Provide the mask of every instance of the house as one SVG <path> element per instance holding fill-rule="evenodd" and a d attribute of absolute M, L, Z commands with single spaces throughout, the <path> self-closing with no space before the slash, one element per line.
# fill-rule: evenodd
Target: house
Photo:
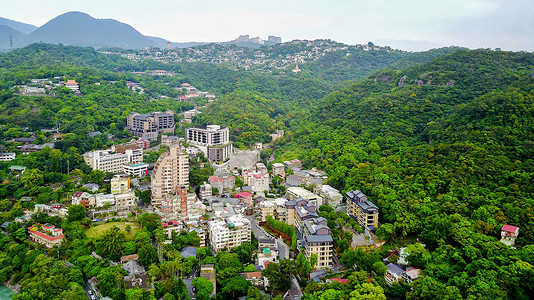
<path fill-rule="evenodd" d="M 162 222 L 162 227 L 163 227 L 166 234 L 169 238 L 172 238 L 172 232 L 180 233 L 183 229 L 184 227 L 182 223 L 177 221 L 178 220 L 170 220 L 170 221 L 163 223 Z"/>
<path fill-rule="evenodd" d="M 138 287 L 143 288 L 147 288 L 149 285 L 148 277 L 144 267 L 140 265 L 138 261 L 134 259 L 130 259 L 121 266 L 121 268 L 127 271 L 128 275 L 123 277 L 128 289 Z"/>
<path fill-rule="evenodd" d="M 264 282 L 263 275 L 260 273 L 262 272 L 244 272 L 238 274 L 246 279 L 246 280 L 251 282 L 253 286 L 259 287 L 263 287 L 264 286 Z"/>
<path fill-rule="evenodd" d="M 10 161 L 15 159 L 16 157 L 16 153 L 10 152 L 0 152 L 0 161 Z"/>
<path fill-rule="evenodd" d="M 247 192 L 241 192 L 234 195 L 234 198 L 239 199 L 240 199 L 240 202 L 245 204 L 249 207 L 252 207 L 253 203 L 252 198 L 252 194 Z"/>
<path fill-rule="evenodd" d="M 65 82 L 65 87 L 76 93 L 77 92 L 79 92 L 79 84 L 74 80 L 70 79 Z"/>
<path fill-rule="evenodd" d="M 281 178 L 285 178 L 285 166 L 281 163 L 273 163 L 272 166 L 272 173 L 273 177 L 278 176 Z"/>
<path fill-rule="evenodd" d="M 138 259 L 138 255 L 136 254 L 132 254 L 134 255 L 130 255 L 122 256 L 120 259 L 122 264 L 123 263 L 124 263 L 131 260 L 136 260 Z"/>
<path fill-rule="evenodd" d="M 410 283 L 414 281 L 419 278 L 420 269 L 418 269 L 411 267 L 407 267 L 405 272 L 402 277 L 403 279 L 406 283 Z"/>
<path fill-rule="evenodd" d="M 188 247 L 184 247 L 180 252 L 180 255 L 185 259 L 189 257 L 197 257 L 196 250 L 197 252 L 198 247 L 194 247 L 186 246 Z"/>
<path fill-rule="evenodd" d="M 387 269 L 386 274 L 385 272 L 384 278 L 389 286 L 392 286 L 393 282 L 398 282 L 403 276 L 405 272 L 405 271 L 402 267 L 398 265 L 393 263 L 388 263 L 390 264 L 386 265 Z"/>
<path fill-rule="evenodd" d="M 278 262 L 278 257 L 279 253 L 277 250 L 268 248 L 263 248 L 257 255 L 257 259 L 256 264 L 260 266 L 262 269 L 266 262 Z"/>
<path fill-rule="evenodd" d="M 37 225 L 29 227 L 30 240 L 40 244 L 44 245 L 49 248 L 52 248 L 53 246 L 61 244 L 64 238 L 63 229 L 57 228 L 53 225 L 47 223 L 41 226 Z"/>
<path fill-rule="evenodd" d="M 505 224 L 502 228 L 501 231 L 501 242 L 509 246 L 513 246 L 518 235 L 518 233 L 519 227 L 514 226 Z"/>

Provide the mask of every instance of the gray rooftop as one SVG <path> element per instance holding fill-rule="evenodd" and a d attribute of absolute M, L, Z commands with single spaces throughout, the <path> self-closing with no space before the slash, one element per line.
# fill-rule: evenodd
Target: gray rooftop
<path fill-rule="evenodd" d="M 393 263 L 389 263 L 386 267 L 387 267 L 389 272 L 395 274 L 399 277 L 401 277 L 405 271 L 402 267 Z"/>
<path fill-rule="evenodd" d="M 198 248 L 196 247 L 192 247 L 186 246 L 188 247 L 184 247 L 180 252 L 180 254 L 183 258 L 194 257 L 196 258 L 197 255 L 196 252 Z"/>
<path fill-rule="evenodd" d="M 333 242 L 333 239 L 331 235 L 307 235 L 305 238 L 306 242 L 314 243 L 319 242 Z"/>

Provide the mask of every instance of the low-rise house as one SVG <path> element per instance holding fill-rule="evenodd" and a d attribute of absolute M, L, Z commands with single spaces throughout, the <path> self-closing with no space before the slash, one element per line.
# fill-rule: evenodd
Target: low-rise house
<path fill-rule="evenodd" d="M 417 279 L 419 278 L 420 269 L 417 269 L 412 267 L 408 267 L 407 266 L 406 271 L 402 276 L 402 277 L 405 282 L 410 284 L 411 283 Z"/>
<path fill-rule="evenodd" d="M 501 242 L 509 246 L 513 246 L 518 235 L 519 227 L 514 226 L 510 225 L 503 225 L 502 229 L 501 230 Z"/>
<path fill-rule="evenodd" d="M 252 195 L 251 193 L 245 192 L 241 192 L 234 195 L 234 198 L 239 199 L 240 199 L 240 202 L 248 206 L 246 207 L 251 207 L 253 206 Z"/>
<path fill-rule="evenodd" d="M 398 265 L 393 263 L 389 263 L 387 266 L 386 264 L 387 270 L 385 273 L 384 278 L 389 286 L 392 286 L 392 284 L 399 281 L 403 276 L 405 272 L 404 268 Z"/>
<path fill-rule="evenodd" d="M 137 202 L 138 198 L 135 194 L 135 192 L 129 192 L 120 194 L 114 196 L 115 200 L 115 207 L 120 210 L 121 209 L 128 209 L 137 206 Z"/>
<path fill-rule="evenodd" d="M 257 254 L 257 259 L 256 264 L 260 266 L 262 269 L 266 262 L 278 262 L 278 257 L 279 253 L 277 250 L 268 248 L 262 248 L 260 252 L 258 253 Z"/>
<path fill-rule="evenodd" d="M 183 223 L 176 220 L 172 220 L 161 224 L 166 234 L 169 238 L 172 238 L 172 233 L 175 232 L 179 234 L 184 228 Z"/>
<path fill-rule="evenodd" d="M 56 245 L 60 245 L 64 238 L 63 229 L 57 228 L 53 225 L 47 223 L 41 226 L 35 225 L 28 228 L 29 230 L 30 240 L 35 242 L 39 244 L 45 245 L 46 247 L 51 248 Z"/>
<path fill-rule="evenodd" d="M 272 249 L 274 249 L 273 250 L 277 248 L 275 239 L 271 238 L 259 238 L 258 241 L 258 248 L 261 250 L 265 248 Z"/>
<path fill-rule="evenodd" d="M 299 168 L 303 167 L 301 161 L 297 159 L 294 159 L 289 161 L 284 161 L 283 164 L 285 165 L 286 169 Z"/>
<path fill-rule="evenodd" d="M 245 272 L 238 274 L 246 279 L 246 280 L 251 282 L 253 286 L 259 287 L 263 287 L 264 285 L 264 279 L 262 274 L 260 273 L 262 272 Z"/>
<path fill-rule="evenodd" d="M 136 259 L 130 259 L 120 267 L 127 271 L 128 275 L 124 277 L 125 283 L 129 289 L 138 287 L 145 288 L 149 287 L 149 283 L 147 274 L 144 267 L 140 265 Z"/>
<path fill-rule="evenodd" d="M 106 194 L 100 193 L 95 195 L 95 203 L 96 207 L 103 207 L 106 203 L 110 203 L 113 207 L 115 204 L 115 196 L 112 194 Z"/>
<path fill-rule="evenodd" d="M 212 187 L 212 188 L 216 188 L 221 194 L 224 190 L 231 190 L 234 188 L 235 184 L 235 176 L 229 174 L 224 171 L 216 171 L 214 175 L 209 177 L 208 181 Z"/>

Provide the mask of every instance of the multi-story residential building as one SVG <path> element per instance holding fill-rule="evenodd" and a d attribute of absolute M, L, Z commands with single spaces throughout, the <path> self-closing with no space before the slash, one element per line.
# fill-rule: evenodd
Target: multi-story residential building
<path fill-rule="evenodd" d="M 155 112 L 148 114 L 141 114 L 134 112 L 130 113 L 127 119 L 127 125 L 126 129 L 130 130 L 130 135 L 142 138 L 148 140 L 156 140 L 159 134 L 164 133 L 174 133 L 175 127 L 174 112 L 169 110 L 163 113 L 161 112 Z"/>
<path fill-rule="evenodd" d="M 86 163 L 94 170 L 100 170 L 104 172 L 119 173 L 124 173 L 124 165 L 134 163 L 134 164 L 139 163 L 143 161 L 143 153 L 141 149 L 132 150 L 128 149 L 130 150 L 126 150 L 124 154 L 120 153 L 112 153 L 111 150 L 99 150 L 91 152 L 85 153 L 83 156 Z"/>
<path fill-rule="evenodd" d="M 95 200 L 95 196 L 89 193 L 80 191 L 76 191 L 73 193 L 72 200 L 72 204 L 75 205 L 83 205 L 87 208 L 88 207 L 93 206 L 96 204 Z"/>
<path fill-rule="evenodd" d="M 205 200 L 207 197 L 212 196 L 212 186 L 209 184 L 205 182 L 203 183 L 205 184 L 200 185 L 199 190 L 199 198 L 203 200 Z"/>
<path fill-rule="evenodd" d="M 229 131 L 228 127 L 224 127 L 217 125 L 210 125 L 200 128 L 186 128 L 185 139 L 187 143 L 197 146 L 212 162 L 219 162 L 224 161 L 229 158 L 232 152 L 232 144 L 229 140 Z"/>
<path fill-rule="evenodd" d="M 106 194 L 101 193 L 93 195 L 95 196 L 95 201 L 96 207 L 103 207 L 106 203 L 110 203 L 111 205 L 115 205 L 115 196 L 112 194 Z"/>
<path fill-rule="evenodd" d="M 266 221 L 267 216 L 275 216 L 275 209 L 276 205 L 274 201 L 265 200 L 259 203 L 259 204 L 261 219 L 261 221 Z"/>
<path fill-rule="evenodd" d="M 157 207 L 161 206 L 161 201 L 164 200 L 166 194 L 173 194 L 178 188 L 189 185 L 189 170 L 188 155 L 182 151 L 179 145 L 172 145 L 169 149 L 159 157 L 154 167 L 151 179 L 152 189 L 152 205 Z"/>
<path fill-rule="evenodd" d="M 206 230 L 200 227 L 193 227 L 189 229 L 189 232 L 194 231 L 196 232 L 200 239 L 200 247 L 206 247 L 206 239 L 207 237 Z"/>
<path fill-rule="evenodd" d="M 314 193 L 322 197 L 326 204 L 334 208 L 335 208 L 339 207 L 342 203 L 343 198 L 340 192 L 336 189 L 328 185 L 321 185 L 323 186 L 319 186 L 314 189 Z"/>
<path fill-rule="evenodd" d="M 272 166 L 272 173 L 273 177 L 278 176 L 283 179 L 284 177 L 285 179 L 285 168 L 283 164 L 281 163 L 273 163 Z"/>
<path fill-rule="evenodd" d="M 303 167 L 301 161 L 297 159 L 294 159 L 289 161 L 284 161 L 283 164 L 285 165 L 286 169 L 299 168 Z"/>
<path fill-rule="evenodd" d="M 243 182 L 244 184 L 252 187 L 252 191 L 256 192 L 257 193 L 267 191 L 269 191 L 269 175 L 270 174 L 261 172 L 255 171 L 243 171 L 242 176 L 243 174 Z"/>
<path fill-rule="evenodd" d="M 214 175 L 210 176 L 208 180 L 212 188 L 216 188 L 221 194 L 224 190 L 231 190 L 234 188 L 235 184 L 235 177 L 232 175 L 223 170 L 218 170 L 216 171 L 215 171 Z"/>
<path fill-rule="evenodd" d="M 309 260 L 313 254 L 317 255 L 317 268 L 328 268 L 332 267 L 332 258 L 333 254 L 332 245 L 333 239 L 326 219 L 318 216 L 315 210 L 315 206 L 311 205 L 304 199 L 297 201 L 295 227 L 302 237 L 304 248 L 304 254 Z"/>
<path fill-rule="evenodd" d="M 514 226 L 510 225 L 503 225 L 502 229 L 501 230 L 501 239 L 500 241 L 509 246 L 513 246 L 518 235 L 519 227 Z"/>
<path fill-rule="evenodd" d="M 347 192 L 347 211 L 348 215 L 357 220 L 360 226 L 366 228 L 373 230 L 378 227 L 379 208 L 366 198 L 368 197 L 360 191 L 356 190 L 355 191 Z"/>
<path fill-rule="evenodd" d="M 137 204 L 138 197 L 136 196 L 134 192 L 125 192 L 127 193 L 123 193 L 115 195 L 114 194 L 115 201 L 115 205 L 116 209 L 126 209 L 131 208 L 136 206 Z"/>
<path fill-rule="evenodd" d="M 398 265 L 393 263 L 389 263 L 387 266 L 386 264 L 387 270 L 385 273 L 384 278 L 388 285 L 392 287 L 393 283 L 398 282 L 403 276 L 405 272 L 404 268 Z"/>
<path fill-rule="evenodd" d="M 170 221 L 162 223 L 162 226 L 168 238 L 172 238 L 172 233 L 175 232 L 178 234 L 184 229 L 184 227 L 183 223 L 176 220 L 170 220 Z"/>
<path fill-rule="evenodd" d="M 123 165 L 125 175 L 126 174 L 136 177 L 140 177 L 140 178 L 144 177 L 148 175 L 148 170 L 149 164 L 143 163 L 138 163 L 136 164 L 131 164 Z"/>
<path fill-rule="evenodd" d="M 251 229 L 249 220 L 240 215 L 235 215 L 226 218 L 225 220 L 216 220 L 208 222 L 208 230 L 211 247 L 216 253 L 224 249 L 230 249 L 239 246 L 244 242 L 251 242 Z"/>
<path fill-rule="evenodd" d="M 311 204 L 317 207 L 320 207 L 323 203 L 323 198 L 301 187 L 288 187 L 286 193 L 286 197 L 290 200 L 297 200 L 298 198 L 302 198 L 306 200 Z"/>
<path fill-rule="evenodd" d="M 130 179 L 128 175 L 121 174 L 119 175 L 114 175 L 114 176 L 111 180 L 111 189 L 110 189 L 112 194 L 121 194 L 126 193 L 130 191 Z"/>
<path fill-rule="evenodd" d="M 251 208 L 253 205 L 252 194 L 247 192 L 241 192 L 234 195 L 234 198 L 239 199 L 241 203 L 245 204 L 248 208 Z"/>
<path fill-rule="evenodd" d="M 15 159 L 16 157 L 16 153 L 10 152 L 0 152 L 0 161 L 10 161 Z"/>
<path fill-rule="evenodd" d="M 48 223 L 40 226 L 32 226 L 28 228 L 29 230 L 30 240 L 31 240 L 39 244 L 45 245 L 46 247 L 51 248 L 56 245 L 60 245 L 64 238 L 63 229 L 59 228 L 55 228 L 55 226 Z"/>

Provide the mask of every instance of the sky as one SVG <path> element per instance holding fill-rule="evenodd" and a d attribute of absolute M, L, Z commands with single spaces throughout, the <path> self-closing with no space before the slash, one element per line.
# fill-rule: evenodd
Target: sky
<path fill-rule="evenodd" d="M 296 39 L 329 39 L 349 44 L 359 44 L 371 41 L 377 45 L 412 51 L 417 51 L 452 45 L 472 48 L 500 48 L 504 50 L 516 50 L 534 51 L 534 0 L 402 0 L 331 0 L 327 1 L 309 0 L 159 0 L 152 1 L 144 0 L 61 0 L 0 0 L 0 17 L 40 26 L 59 15 L 71 11 L 81 11 L 99 19 L 110 18 L 130 25 L 145 35 L 160 37 L 175 42 L 219 42 L 231 40 L 242 34 L 248 34 L 252 37 L 258 36 L 266 40 L 269 35 L 280 36 L 284 42 Z"/>

